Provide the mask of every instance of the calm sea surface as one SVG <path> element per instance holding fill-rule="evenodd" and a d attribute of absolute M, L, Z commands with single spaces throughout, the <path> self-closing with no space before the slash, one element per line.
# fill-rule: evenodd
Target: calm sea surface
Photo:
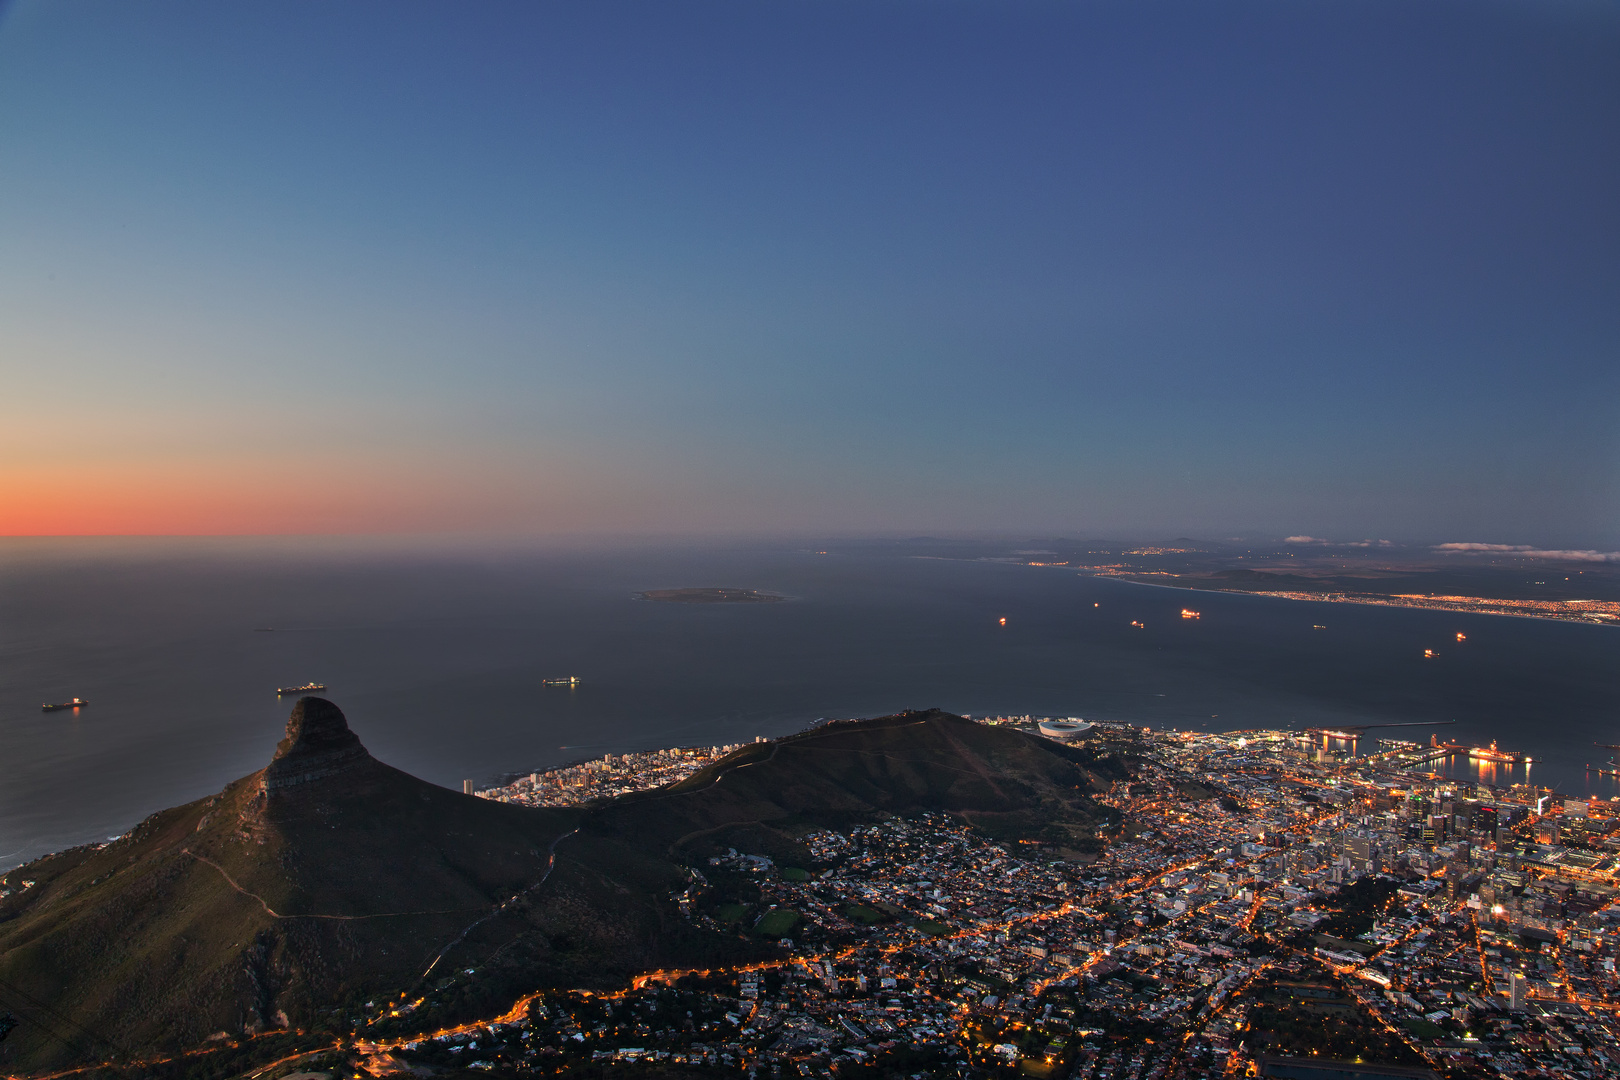
<path fill-rule="evenodd" d="M 1443 737 L 1531 752 L 1533 780 L 1571 793 L 1620 794 L 1615 783 L 1585 770 L 1609 756 L 1592 742 L 1620 742 L 1620 630 L 1528 620 L 1192 593 L 1082 577 L 1066 569 L 772 547 L 555 554 L 439 555 L 306 544 L 87 542 L 65 545 L 10 541 L 0 547 L 0 869 L 69 845 L 120 834 L 150 812 L 209 794 L 268 761 L 291 707 L 274 688 L 319 680 L 376 757 L 447 787 L 615 751 L 739 741 L 794 731 L 820 717 L 874 715 L 929 705 L 967 713 L 1036 713 L 1206 729 L 1450 720 Z M 781 604 L 702 606 L 633 601 L 643 588 L 740 585 L 792 596 Z M 42 713 L 39 705 L 78 696 L 92 703 L 79 713 Z M 542 678 L 575 675 L 584 681 L 574 690 L 541 686 Z M 1523 768 L 1495 775 L 1498 784 L 1525 778 Z M 1198 621 L 1178 617 L 1184 605 L 1202 611 Z M 1427 740 L 1427 730 L 1382 733 Z"/>

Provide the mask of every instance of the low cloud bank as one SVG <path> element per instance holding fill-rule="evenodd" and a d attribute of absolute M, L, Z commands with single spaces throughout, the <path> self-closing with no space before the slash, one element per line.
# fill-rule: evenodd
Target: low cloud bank
<path fill-rule="evenodd" d="M 1393 546 L 1393 542 L 1386 540 L 1338 541 L 1302 535 L 1285 537 L 1285 543 L 1296 544 L 1313 544 L 1331 546 L 1367 548 L 1372 547 L 1386 547 Z"/>
<path fill-rule="evenodd" d="M 1593 550 L 1541 549 L 1528 545 L 1515 545 L 1480 543 L 1446 543 L 1435 546 L 1435 550 L 1448 553 L 1486 553 L 1509 554 L 1526 558 L 1581 562 L 1620 562 L 1620 552 L 1601 552 Z"/>

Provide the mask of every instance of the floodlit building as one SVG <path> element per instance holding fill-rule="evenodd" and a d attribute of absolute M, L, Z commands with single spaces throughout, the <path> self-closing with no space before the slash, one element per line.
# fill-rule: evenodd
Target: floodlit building
<path fill-rule="evenodd" d="M 1039 721 L 1038 728 L 1041 734 L 1058 741 L 1068 741 L 1079 737 L 1090 731 L 1094 725 L 1077 718 L 1070 718 L 1065 720 L 1053 719 Z"/>

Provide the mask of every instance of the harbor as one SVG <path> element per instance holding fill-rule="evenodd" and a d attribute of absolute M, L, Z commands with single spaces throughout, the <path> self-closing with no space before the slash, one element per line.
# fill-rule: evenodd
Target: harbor
<path fill-rule="evenodd" d="M 1484 770 L 1494 771 L 1498 766 L 1522 766 L 1528 768 L 1535 760 L 1529 753 L 1502 749 L 1494 738 L 1485 747 L 1442 739 L 1433 734 L 1427 744 L 1410 740 L 1382 738 L 1376 740 L 1377 749 L 1365 755 L 1357 754 L 1358 745 L 1364 737 L 1358 729 L 1339 730 L 1311 728 L 1304 737 L 1316 745 L 1318 758 L 1340 757 L 1347 762 L 1361 762 L 1401 769 L 1424 770 L 1441 763 L 1464 759 Z M 1334 742 L 1350 744 L 1348 752 L 1333 750 Z M 1492 778 L 1481 776 L 1486 782 Z"/>
<path fill-rule="evenodd" d="M 1501 750 L 1494 739 L 1487 747 L 1471 746 L 1459 743 L 1439 741 L 1437 737 L 1432 737 L 1429 746 L 1420 746 L 1413 750 L 1401 751 L 1405 755 L 1404 763 L 1410 765 L 1426 764 L 1450 757 L 1465 756 L 1473 760 L 1504 764 L 1529 764 L 1534 759 L 1520 752 Z"/>

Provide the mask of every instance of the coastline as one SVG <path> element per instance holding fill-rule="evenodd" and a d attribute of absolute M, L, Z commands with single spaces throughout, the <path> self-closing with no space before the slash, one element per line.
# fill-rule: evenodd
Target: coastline
<path fill-rule="evenodd" d="M 1345 603 L 1373 607 L 1387 607 L 1461 614 L 1503 617 L 1600 627 L 1620 627 L 1620 619 L 1604 620 L 1574 617 L 1550 613 L 1546 614 L 1471 607 L 1466 605 L 1446 606 L 1422 603 L 1401 603 L 1398 598 L 1380 599 L 1362 599 L 1350 594 L 1340 593 L 1316 595 L 1285 592 L 1208 588 L 1147 582 L 1124 576 L 1082 575 L 1097 578 L 1120 581 L 1141 586 L 1208 594 L 1249 596 L 1298 602 Z"/>

